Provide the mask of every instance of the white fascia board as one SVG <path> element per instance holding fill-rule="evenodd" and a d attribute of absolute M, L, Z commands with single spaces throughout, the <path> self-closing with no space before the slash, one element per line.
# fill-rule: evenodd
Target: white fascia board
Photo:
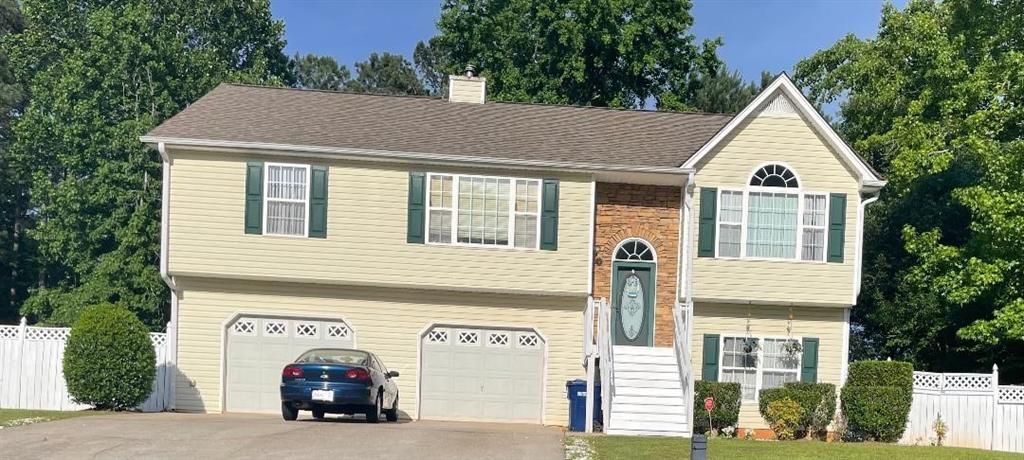
<path fill-rule="evenodd" d="M 885 185 L 886 181 L 870 170 L 848 145 L 823 118 L 785 73 L 782 73 L 738 114 L 734 117 L 714 136 L 680 167 L 687 169 L 695 169 L 698 164 L 730 135 L 739 125 L 752 116 L 756 115 L 757 109 L 780 90 L 790 99 L 801 112 L 840 154 L 842 158 L 857 174 L 862 186 L 868 188 L 879 188 Z"/>
<path fill-rule="evenodd" d="M 378 150 L 251 142 L 142 136 L 139 141 L 151 145 L 163 143 L 170 148 L 235 152 L 281 156 L 312 157 L 336 159 L 352 159 L 368 161 L 381 161 L 450 164 L 465 166 L 475 166 L 526 169 L 538 169 L 569 172 L 615 171 L 627 172 L 684 175 L 688 174 L 688 169 L 673 167 L 651 167 L 620 165 L 608 165 L 549 161 L 475 157 L 445 154 Z"/>

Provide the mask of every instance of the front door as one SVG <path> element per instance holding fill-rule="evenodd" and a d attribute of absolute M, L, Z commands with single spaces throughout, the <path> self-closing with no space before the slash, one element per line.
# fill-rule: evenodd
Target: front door
<path fill-rule="evenodd" d="M 613 267 L 612 318 L 614 345 L 653 346 L 655 265 L 650 263 L 616 262 Z"/>

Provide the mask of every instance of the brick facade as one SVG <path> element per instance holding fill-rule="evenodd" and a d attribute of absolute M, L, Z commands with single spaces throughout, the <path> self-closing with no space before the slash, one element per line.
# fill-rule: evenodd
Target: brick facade
<path fill-rule="evenodd" d="M 655 292 L 655 346 L 664 347 L 673 346 L 673 326 L 672 309 L 675 301 L 678 270 L 680 187 L 607 183 L 596 183 L 596 211 L 594 269 L 594 296 L 611 299 L 611 275 L 613 252 L 619 243 L 628 238 L 641 238 L 652 244 L 657 254 L 657 266 Z"/>

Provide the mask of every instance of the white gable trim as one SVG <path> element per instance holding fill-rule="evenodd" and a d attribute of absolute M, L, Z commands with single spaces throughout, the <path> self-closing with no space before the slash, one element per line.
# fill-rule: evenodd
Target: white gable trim
<path fill-rule="evenodd" d="M 784 72 L 773 81 L 752 101 L 724 127 L 680 167 L 684 169 L 693 169 L 743 122 L 758 113 L 758 109 L 762 107 L 769 99 L 774 97 L 778 94 L 786 95 L 800 113 L 809 119 L 814 126 L 839 153 L 844 162 L 855 171 L 862 187 L 871 188 L 879 188 L 885 185 L 886 181 L 870 170 L 822 117 Z"/>

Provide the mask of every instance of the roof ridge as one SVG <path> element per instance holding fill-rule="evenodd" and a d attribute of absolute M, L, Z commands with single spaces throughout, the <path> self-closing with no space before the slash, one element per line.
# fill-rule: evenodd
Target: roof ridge
<path fill-rule="evenodd" d="M 668 114 L 681 115 L 693 115 L 706 117 L 727 118 L 732 118 L 735 113 L 720 113 L 696 111 L 659 110 L 638 109 L 623 107 L 594 106 L 522 101 L 489 101 L 481 105 L 516 105 L 587 110 L 601 110 L 634 113 Z M 286 90 L 298 92 L 321 93 L 339 95 L 366 96 L 443 101 L 447 101 L 443 96 L 391 94 L 357 92 L 341 90 L 328 90 L 308 88 L 298 88 L 286 86 L 275 86 L 228 82 L 224 82 L 220 85 L 260 89 L 277 90 Z"/>

